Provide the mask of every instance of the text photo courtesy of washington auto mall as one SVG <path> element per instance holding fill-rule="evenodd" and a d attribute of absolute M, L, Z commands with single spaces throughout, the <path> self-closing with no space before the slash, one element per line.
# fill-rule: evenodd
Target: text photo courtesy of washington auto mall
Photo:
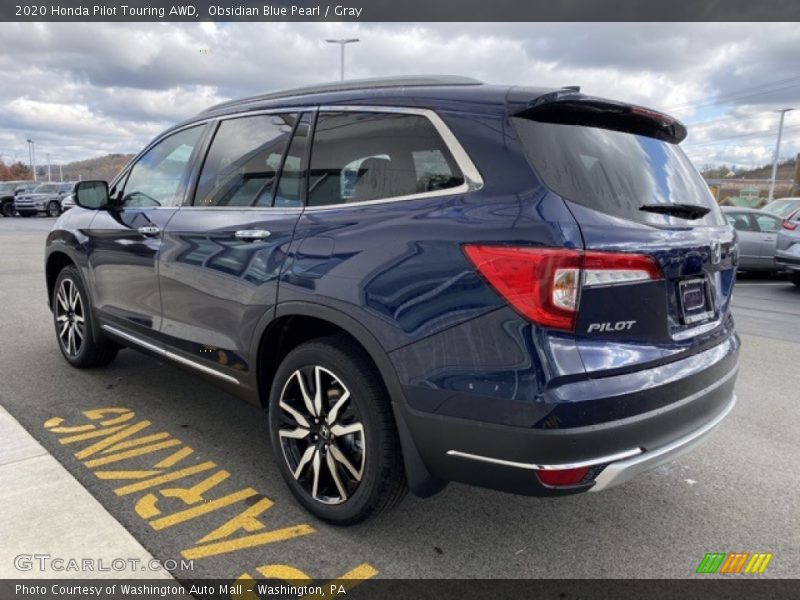
<path fill-rule="evenodd" d="M 65 2 L 0 5 L 0 599 L 374 599 L 797 598 L 800 572 L 800 385 L 800 5 L 782 0 L 650 3 L 637 0 L 540 3 L 458 1 L 358 2 Z"/>

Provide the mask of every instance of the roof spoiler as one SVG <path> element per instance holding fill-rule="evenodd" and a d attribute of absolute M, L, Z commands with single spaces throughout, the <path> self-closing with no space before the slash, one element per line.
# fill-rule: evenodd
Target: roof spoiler
<path fill-rule="evenodd" d="M 512 115 L 541 122 L 590 126 L 651 137 L 674 144 L 680 143 L 687 136 L 687 130 L 684 124 L 666 114 L 639 106 L 604 99 L 586 95 L 574 90 L 562 89 L 538 97 L 530 102 L 522 109 Z"/>

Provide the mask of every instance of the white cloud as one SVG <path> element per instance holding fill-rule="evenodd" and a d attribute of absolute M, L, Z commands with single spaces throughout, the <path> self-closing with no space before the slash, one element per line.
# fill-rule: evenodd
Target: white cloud
<path fill-rule="evenodd" d="M 363 41 L 347 48 L 347 71 L 349 78 L 418 73 L 452 73 L 477 77 L 487 82 L 540 86 L 582 85 L 583 91 L 671 111 L 691 125 L 685 148 L 697 163 L 759 164 L 770 161 L 774 135 L 754 135 L 777 127 L 776 108 L 794 104 L 800 108 L 800 70 L 796 67 L 800 33 L 795 24 L 567 23 L 437 23 L 433 24 L 279 23 L 202 23 L 198 24 L 146 23 L 0 23 L 4 51 L 0 58 L 3 80 L 0 93 L 0 154 L 27 157 L 25 138 L 34 136 L 39 152 L 49 151 L 55 160 L 71 161 L 111 151 L 134 152 L 162 129 L 226 98 L 338 78 L 338 48 L 323 42 L 328 37 L 358 37 Z M 782 157 L 793 156 L 800 148 L 800 114 L 789 114 Z"/>

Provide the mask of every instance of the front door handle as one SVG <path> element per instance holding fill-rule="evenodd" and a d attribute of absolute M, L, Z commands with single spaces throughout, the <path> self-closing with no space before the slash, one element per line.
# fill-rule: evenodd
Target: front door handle
<path fill-rule="evenodd" d="M 244 230 L 239 230 L 235 232 L 235 236 L 238 240 L 251 242 L 253 241 L 262 240 L 270 236 L 271 232 L 267 230 L 259 229 L 248 229 Z"/>
<path fill-rule="evenodd" d="M 154 225 L 145 226 L 139 227 L 137 231 L 141 234 L 147 236 L 154 236 L 160 234 L 160 228 Z"/>

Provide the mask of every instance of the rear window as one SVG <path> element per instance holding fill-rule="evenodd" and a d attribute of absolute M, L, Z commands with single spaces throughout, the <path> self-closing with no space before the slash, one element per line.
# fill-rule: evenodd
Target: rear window
<path fill-rule="evenodd" d="M 782 200 L 774 201 L 766 205 L 763 209 L 764 210 L 785 218 L 789 216 L 794 211 L 800 208 L 800 200 L 796 199 L 790 200 Z"/>
<path fill-rule="evenodd" d="M 566 199 L 615 216 L 653 225 L 710 226 L 725 225 L 722 215 L 705 182 L 681 149 L 676 145 L 650 137 L 586 126 L 548 123 L 513 117 L 513 122 L 529 160 L 537 174 L 548 188 Z M 701 205 L 712 209 L 701 219 L 690 220 L 639 210 L 644 204 L 668 204 L 673 203 Z"/>

